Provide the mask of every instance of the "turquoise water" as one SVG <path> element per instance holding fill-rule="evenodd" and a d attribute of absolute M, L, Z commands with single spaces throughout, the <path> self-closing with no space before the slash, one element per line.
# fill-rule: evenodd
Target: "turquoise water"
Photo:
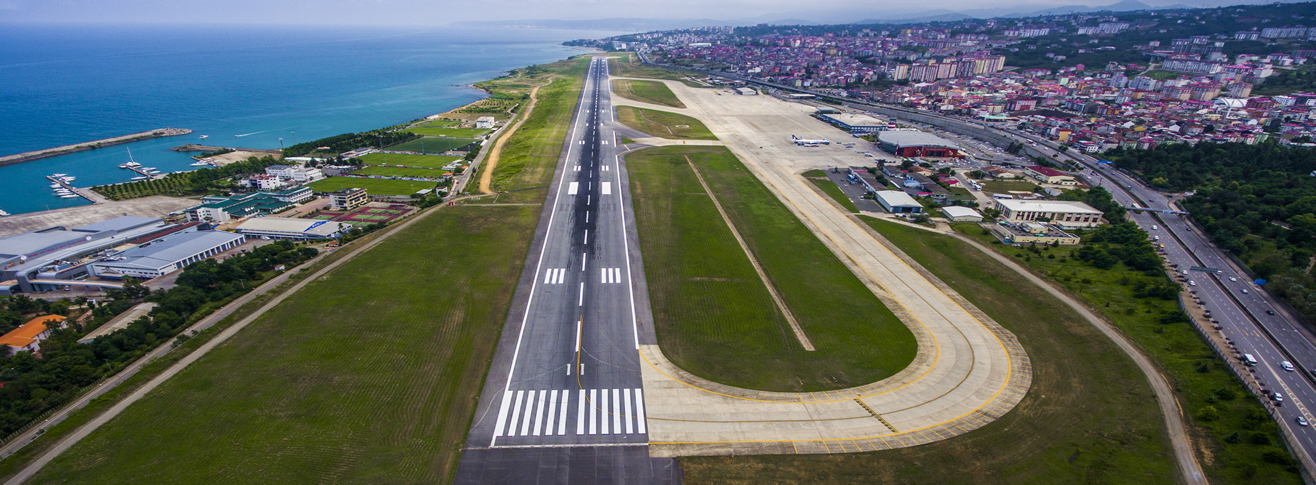
<path fill-rule="evenodd" d="M 164 127 L 191 128 L 194 134 L 146 141 L 0 167 L 0 209 L 16 214 L 86 204 L 83 199 L 61 199 L 53 195 L 44 176 L 61 172 L 77 177 L 76 187 L 127 181 L 135 174 L 117 167 L 128 160 L 128 148 L 137 161 L 166 172 L 192 169 L 190 156 L 168 150 L 189 142 L 252 148 L 273 148 L 333 135 L 374 129 L 442 112 L 484 97 L 482 91 L 460 86 L 495 77 L 511 68 L 556 61 L 582 51 L 559 45 L 566 39 L 606 36 L 610 33 L 530 29 L 237 27 L 117 26 L 113 27 L 0 25 L 0 154 L 10 154 L 88 141 Z"/>

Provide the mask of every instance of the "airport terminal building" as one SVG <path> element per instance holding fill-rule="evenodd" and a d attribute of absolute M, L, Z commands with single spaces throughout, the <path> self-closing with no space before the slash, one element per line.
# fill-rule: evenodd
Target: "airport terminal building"
<path fill-rule="evenodd" d="M 820 113 L 817 117 L 841 129 L 853 134 L 862 133 L 873 133 L 890 129 L 890 124 L 886 122 L 865 114 L 841 113 Z"/>

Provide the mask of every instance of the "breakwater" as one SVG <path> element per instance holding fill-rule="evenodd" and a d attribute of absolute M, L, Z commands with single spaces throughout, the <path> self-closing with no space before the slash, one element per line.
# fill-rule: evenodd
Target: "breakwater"
<path fill-rule="evenodd" d="M 101 148 L 126 143 L 156 138 L 183 135 L 193 133 L 190 129 L 165 128 L 77 144 L 27 152 L 0 157 L 0 166 L 23 162 Z"/>

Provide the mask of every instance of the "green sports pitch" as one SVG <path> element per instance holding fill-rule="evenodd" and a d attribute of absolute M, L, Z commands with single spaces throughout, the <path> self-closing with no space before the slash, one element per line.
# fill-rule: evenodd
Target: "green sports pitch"
<path fill-rule="evenodd" d="M 433 189 L 437 182 L 382 179 L 357 178 L 353 177 L 331 177 L 308 184 L 315 192 L 327 193 L 346 188 L 361 188 L 366 190 L 367 194 L 382 195 L 396 195 L 401 196 L 410 195 L 422 190 Z"/>
<path fill-rule="evenodd" d="M 454 161 L 462 159 L 462 157 L 431 155 L 395 154 L 393 153 L 372 153 L 358 158 L 365 164 L 375 166 L 382 165 L 416 167 L 429 168 L 440 168 Z"/>
<path fill-rule="evenodd" d="M 399 144 L 386 148 L 391 151 L 401 151 L 423 153 L 429 154 L 434 153 L 441 153 L 462 148 L 478 141 L 477 140 L 464 138 L 432 137 L 422 137 L 422 138 Z"/>

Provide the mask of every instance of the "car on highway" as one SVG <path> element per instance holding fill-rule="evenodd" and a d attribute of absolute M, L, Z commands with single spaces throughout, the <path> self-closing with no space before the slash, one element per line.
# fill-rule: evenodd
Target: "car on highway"
<path fill-rule="evenodd" d="M 1266 310 L 1265 312 L 1269 315 L 1275 315 L 1276 313 L 1272 310 Z"/>
<path fill-rule="evenodd" d="M 1229 280 L 1232 282 L 1236 282 L 1237 280 L 1237 278 L 1235 277 L 1229 277 Z"/>
<path fill-rule="evenodd" d="M 1249 290 L 1245 288 L 1241 290 L 1242 293 L 1247 294 L 1249 293 Z"/>
<path fill-rule="evenodd" d="M 1279 365 L 1285 370 L 1290 372 L 1294 371 L 1294 366 L 1288 361 L 1284 361 Z"/>
<path fill-rule="evenodd" d="M 1190 287 L 1191 286 L 1196 286 L 1196 284 L 1194 280 L 1189 280 Z"/>
<path fill-rule="evenodd" d="M 1152 229 L 1155 230 L 1159 230 L 1159 227 L 1156 225 L 1152 225 Z"/>
<path fill-rule="evenodd" d="M 1275 392 L 1272 398 L 1276 403 L 1279 403 L 1283 402 L 1284 398 L 1283 394 L 1279 392 Z"/>
<path fill-rule="evenodd" d="M 1305 427 L 1309 425 L 1309 423 L 1307 419 L 1303 416 L 1299 416 L 1296 418 L 1296 422 L 1301 426 Z"/>

